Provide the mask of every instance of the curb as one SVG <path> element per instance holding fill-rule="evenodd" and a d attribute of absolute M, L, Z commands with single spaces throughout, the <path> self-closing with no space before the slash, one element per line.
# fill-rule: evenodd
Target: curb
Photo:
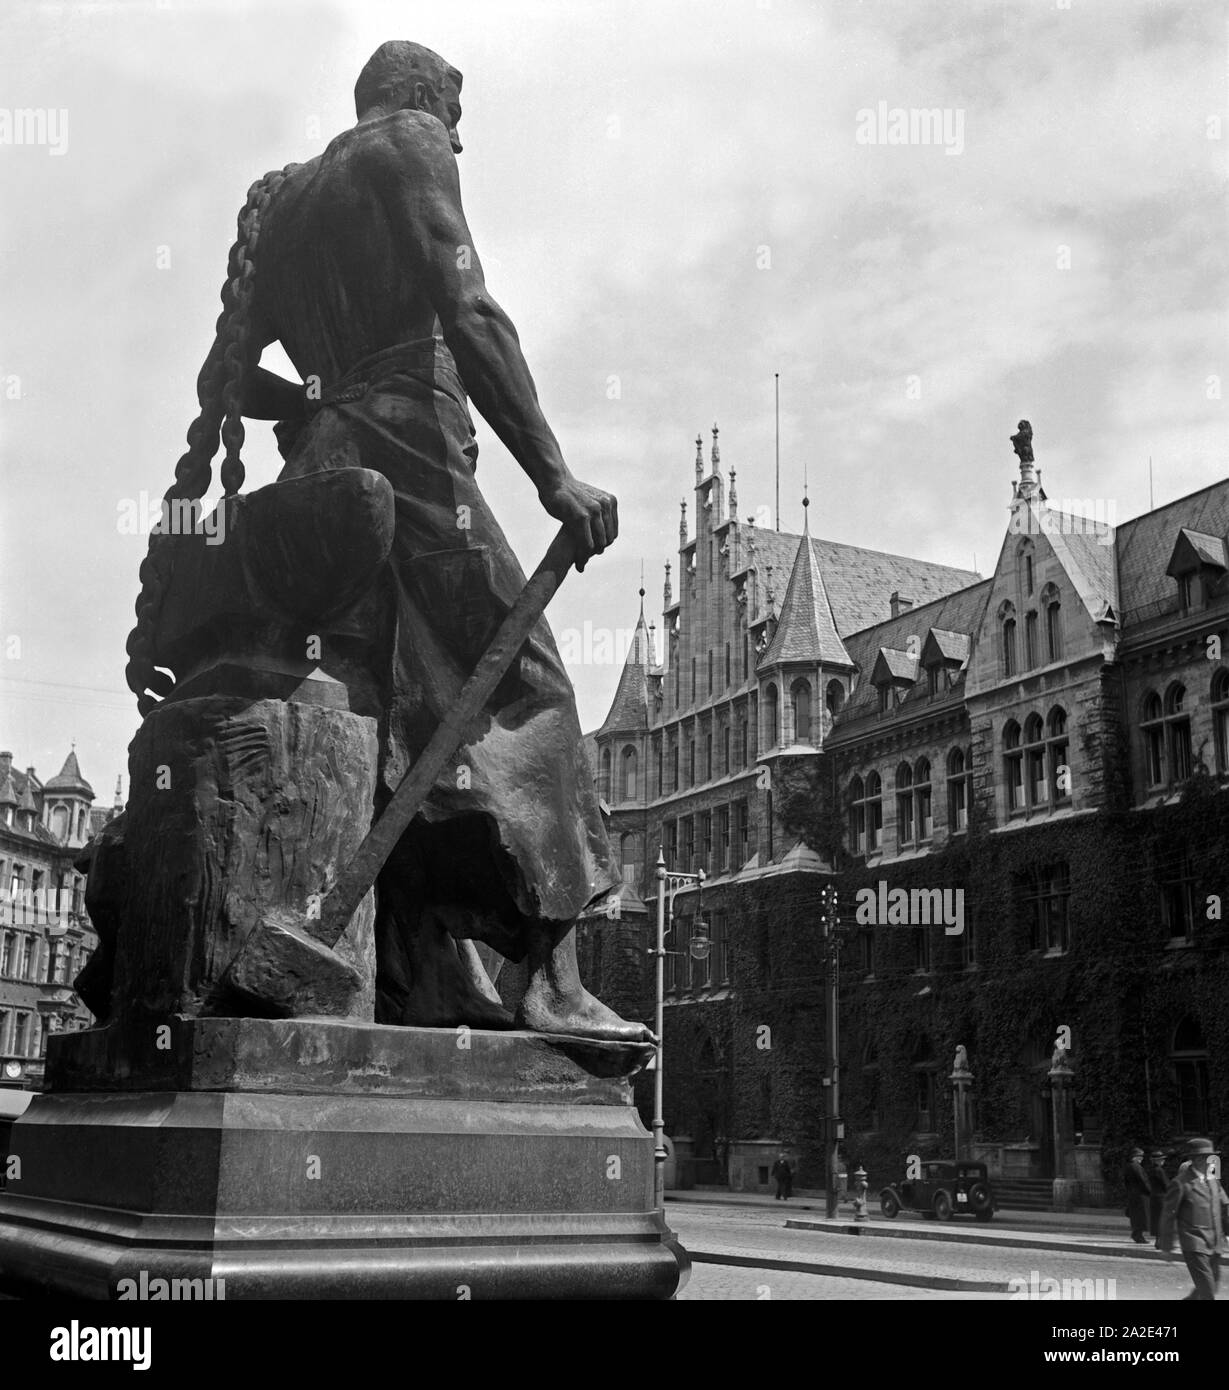
<path fill-rule="evenodd" d="M 1001 1280 L 989 1281 L 875 1269 L 770 1257 L 746 1256 L 688 1249 L 693 1262 L 811 1274 L 871 1282 L 964 1292 L 1009 1293 L 1008 1282 Z"/>
<path fill-rule="evenodd" d="M 966 1245 L 1041 1250 L 1057 1253 L 1085 1254 L 1116 1258 L 1126 1257 L 1154 1261 L 1164 1261 L 1161 1253 L 1150 1246 L 1107 1246 L 1089 1241 L 1047 1240 L 1038 1235 L 1001 1235 L 975 1233 L 968 1231 L 873 1226 L 868 1223 L 854 1225 L 839 1221 L 787 1220 L 784 1224 L 788 1228 L 857 1236 L 874 1236 L 959 1243 Z"/>
<path fill-rule="evenodd" d="M 681 1208 L 693 1205 L 769 1210 L 776 1210 L 767 1201 L 748 1198 L 734 1199 L 724 1197 L 690 1196 L 680 1196 L 667 1192 L 664 1200 Z M 1123 1222 L 1102 1224 L 1082 1221 L 1077 1218 L 1063 1225 L 1064 1231 L 1074 1231 L 1087 1236 L 1092 1236 L 1104 1230 L 1109 1234 L 1115 1232 Z M 802 1201 L 792 1198 L 788 1210 L 826 1212 L 826 1205 L 822 1199 Z M 1027 1209 L 1005 1208 L 996 1208 L 996 1215 L 1002 1214 L 1010 1219 L 1023 1214 Z M 1031 1232 L 1040 1235 L 1047 1233 L 1050 1223 L 1036 1223 Z M 1032 1225 L 1026 1216 L 1015 1229 Z M 838 1218 L 843 1224 L 850 1222 L 850 1217 Z"/>

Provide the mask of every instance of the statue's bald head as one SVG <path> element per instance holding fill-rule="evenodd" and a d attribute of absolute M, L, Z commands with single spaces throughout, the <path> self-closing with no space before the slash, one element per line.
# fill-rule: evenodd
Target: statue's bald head
<path fill-rule="evenodd" d="M 414 105 L 415 87 L 424 87 L 436 98 L 443 97 L 449 84 L 459 92 L 463 76 L 437 54 L 423 46 L 412 42 L 393 40 L 381 45 L 362 69 L 355 87 L 356 114 L 360 117 L 376 106 L 391 110 Z"/>

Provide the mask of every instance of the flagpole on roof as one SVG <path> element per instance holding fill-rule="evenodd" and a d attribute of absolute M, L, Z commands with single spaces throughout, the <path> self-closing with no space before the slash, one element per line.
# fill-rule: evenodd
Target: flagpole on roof
<path fill-rule="evenodd" d="M 780 532 L 780 468 L 779 445 L 779 373 L 774 373 L 775 442 L 775 500 L 776 530 Z"/>

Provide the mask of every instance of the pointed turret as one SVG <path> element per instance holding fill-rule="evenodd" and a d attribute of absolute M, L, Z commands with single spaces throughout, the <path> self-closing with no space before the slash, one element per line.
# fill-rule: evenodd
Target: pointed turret
<path fill-rule="evenodd" d="M 634 731 L 647 727 L 649 703 L 648 675 L 653 664 L 652 642 L 645 618 L 643 604 L 644 592 L 643 587 L 640 591 L 640 610 L 638 620 L 610 710 L 597 733 Z"/>
<path fill-rule="evenodd" d="M 804 520 L 804 533 L 800 540 L 772 639 L 759 666 L 791 662 L 816 662 L 852 666 L 852 662 L 839 634 L 809 533 L 809 521 Z M 804 498 L 804 518 L 810 501 Z"/>
<path fill-rule="evenodd" d="M 48 781 L 44 787 L 44 792 L 82 795 L 92 801 L 94 797 L 93 787 L 82 776 L 74 748 L 69 754 L 59 774 Z"/>

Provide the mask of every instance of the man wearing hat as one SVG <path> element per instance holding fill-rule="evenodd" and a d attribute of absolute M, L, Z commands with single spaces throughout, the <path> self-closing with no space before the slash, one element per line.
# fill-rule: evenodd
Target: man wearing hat
<path fill-rule="evenodd" d="M 1161 1148 L 1153 1148 L 1148 1155 L 1148 1163 L 1145 1170 L 1150 1184 L 1149 1211 L 1149 1230 L 1155 1235 L 1159 1233 L 1161 1212 L 1165 1194 L 1168 1188 L 1170 1179 L 1164 1168 L 1165 1150 Z"/>
<path fill-rule="evenodd" d="M 1209 1301 L 1215 1299 L 1226 1235 L 1229 1231 L 1229 1201 L 1218 1179 L 1209 1169 L 1215 1150 L 1210 1139 L 1198 1138 L 1188 1142 L 1184 1152 L 1187 1159 L 1168 1188 L 1162 1208 L 1156 1247 L 1171 1258 L 1175 1227 L 1181 1251 L 1194 1285 L 1193 1291 L 1186 1296 L 1188 1300 Z"/>
<path fill-rule="evenodd" d="M 1141 1244 L 1147 1242 L 1149 1197 L 1151 1192 L 1151 1185 L 1143 1167 L 1144 1151 L 1137 1147 L 1132 1150 L 1124 1171 L 1123 1179 L 1127 1197 L 1126 1214 L 1130 1220 L 1132 1241 Z"/>

